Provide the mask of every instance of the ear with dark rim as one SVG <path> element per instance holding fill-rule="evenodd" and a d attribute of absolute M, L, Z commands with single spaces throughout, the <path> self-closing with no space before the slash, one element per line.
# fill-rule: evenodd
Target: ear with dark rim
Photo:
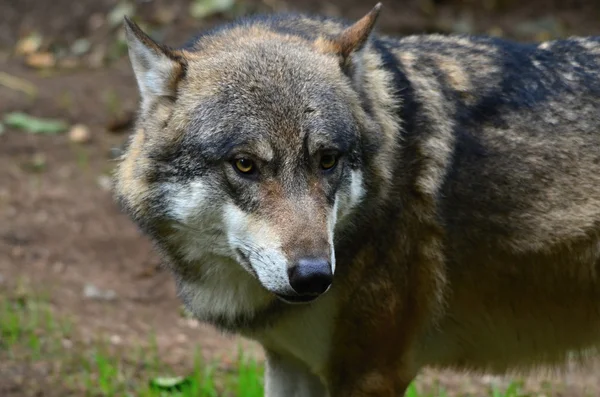
<path fill-rule="evenodd" d="M 348 66 L 351 58 L 353 54 L 358 52 L 363 49 L 371 34 L 380 12 L 382 4 L 378 2 L 371 11 L 359 20 L 333 38 L 325 39 L 318 39 L 317 46 L 324 52 L 336 54 L 340 59 L 340 64 L 345 70 Z"/>
<path fill-rule="evenodd" d="M 159 98 L 175 98 L 177 89 L 177 85 L 185 73 L 186 59 L 181 51 L 173 50 L 157 43 L 141 30 L 139 26 L 125 16 L 124 20 L 129 56 L 136 78 L 142 99 L 142 107 Z"/>

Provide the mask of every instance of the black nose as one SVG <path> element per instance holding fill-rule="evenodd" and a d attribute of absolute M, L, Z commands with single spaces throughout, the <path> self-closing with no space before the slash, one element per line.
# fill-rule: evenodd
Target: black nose
<path fill-rule="evenodd" d="M 331 266 L 328 260 L 324 258 L 302 258 L 292 267 L 288 269 L 290 284 L 295 291 L 301 295 L 319 295 L 326 291 L 332 282 L 332 273 Z"/>

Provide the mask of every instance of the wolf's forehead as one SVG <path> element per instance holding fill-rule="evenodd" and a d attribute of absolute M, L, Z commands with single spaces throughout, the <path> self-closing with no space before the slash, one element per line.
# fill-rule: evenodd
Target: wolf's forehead
<path fill-rule="evenodd" d="M 353 117 L 348 108 L 332 106 L 332 101 L 325 106 L 320 106 L 282 97 L 266 99 L 260 92 L 247 95 L 216 95 L 197 104 L 191 116 L 187 137 L 195 141 L 204 153 L 214 158 L 220 158 L 241 148 L 268 160 L 274 157 L 300 155 L 305 148 L 311 154 L 321 149 L 336 149 L 344 152 L 355 139 L 357 132 Z"/>
<path fill-rule="evenodd" d="M 300 131 L 312 120 L 318 122 L 320 117 L 309 117 L 308 114 L 315 112 L 332 115 L 344 113 L 344 100 L 336 90 L 336 82 L 329 82 L 325 79 L 316 77 L 314 72 L 300 73 L 291 65 L 273 68 L 273 65 L 265 65 L 270 59 L 264 59 L 259 62 L 240 68 L 230 64 L 226 65 L 212 74 L 212 81 L 189 85 L 184 91 L 185 99 L 180 102 L 188 108 L 193 118 L 199 123 L 217 123 L 220 128 L 267 131 L 278 130 L 291 130 Z"/>
<path fill-rule="evenodd" d="M 331 139 L 347 140 L 347 133 L 353 129 L 352 116 L 339 91 L 340 79 L 337 62 L 305 46 L 292 43 L 266 41 L 249 45 L 244 48 L 214 53 L 210 58 L 201 58 L 188 69 L 189 86 L 184 90 L 185 99 L 181 102 L 189 108 L 191 122 L 190 130 L 200 139 L 207 139 L 215 143 L 210 145 L 222 153 L 244 144 L 254 145 L 258 143 L 270 145 L 276 152 L 279 147 L 290 147 L 326 145 Z"/>
<path fill-rule="evenodd" d="M 306 42 L 294 40 L 286 40 L 278 36 L 274 38 L 241 40 L 234 43 L 227 43 L 230 46 L 211 51 L 195 53 L 189 65 L 189 72 L 192 78 L 197 75 L 199 85 L 205 84 L 222 89 L 233 88 L 240 92 L 247 90 L 254 90 L 285 89 L 284 94 L 292 90 L 294 94 L 304 92 L 330 81 L 334 81 L 340 77 L 336 59 L 316 51 L 313 45 Z"/>

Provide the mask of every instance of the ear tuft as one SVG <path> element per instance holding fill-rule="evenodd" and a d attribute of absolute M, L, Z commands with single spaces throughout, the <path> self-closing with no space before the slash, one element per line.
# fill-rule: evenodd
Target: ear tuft
<path fill-rule="evenodd" d="M 142 105 L 146 104 L 160 97 L 174 97 L 176 93 L 177 84 L 184 72 L 185 68 L 185 59 L 180 51 L 175 51 L 168 48 L 157 43 L 152 39 L 136 24 L 125 16 L 124 21 L 126 36 L 130 59 L 136 78 L 142 99 Z"/>
<path fill-rule="evenodd" d="M 371 11 L 359 20 L 332 39 L 326 40 L 326 43 L 321 42 L 317 45 L 327 52 L 334 53 L 340 57 L 342 66 L 346 65 L 348 60 L 352 54 L 359 51 L 364 47 L 368 40 L 378 18 L 383 4 L 377 3 Z"/>

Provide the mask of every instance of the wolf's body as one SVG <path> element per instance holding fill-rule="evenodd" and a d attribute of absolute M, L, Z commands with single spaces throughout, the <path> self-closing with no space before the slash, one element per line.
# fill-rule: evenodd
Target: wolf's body
<path fill-rule="evenodd" d="M 577 38 L 539 44 L 518 44 L 495 39 L 430 35 L 395 39 L 370 35 L 376 10 L 351 27 L 336 21 L 299 16 L 249 19 L 201 36 L 180 50 L 158 46 L 129 23 L 130 54 L 143 98 L 137 129 L 116 176 L 116 192 L 124 208 L 165 253 L 185 303 L 203 322 L 256 339 L 265 347 L 268 359 L 267 396 L 399 396 L 424 365 L 497 372 L 563 363 L 570 352 L 583 352 L 600 345 L 600 99 L 600 38 Z M 329 263 L 333 279 L 332 287 L 316 300 L 303 304 L 285 303 L 297 298 L 290 269 L 299 269 L 305 256 L 322 261 L 308 267 L 311 278 L 318 263 Z M 332 168 L 324 150 L 332 150 L 338 161 Z M 324 269 L 320 279 L 327 288 L 329 277 Z"/>

